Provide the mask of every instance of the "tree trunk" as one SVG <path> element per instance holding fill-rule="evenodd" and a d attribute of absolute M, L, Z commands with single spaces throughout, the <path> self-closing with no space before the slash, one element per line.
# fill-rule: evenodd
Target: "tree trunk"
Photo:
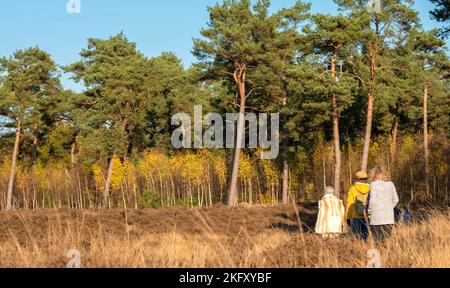
<path fill-rule="evenodd" d="M 398 138 L 399 124 L 399 120 L 397 117 L 395 120 L 394 127 L 392 132 L 391 145 L 390 149 L 391 157 L 394 167 L 397 159 L 397 146 Z"/>
<path fill-rule="evenodd" d="M 37 161 L 37 154 L 38 138 L 38 127 L 36 124 L 34 127 L 33 144 L 33 163 L 36 163 Z"/>
<path fill-rule="evenodd" d="M 110 189 L 113 171 L 113 159 L 115 158 L 116 154 L 114 153 L 109 161 L 108 166 L 107 176 L 105 182 L 105 186 L 103 196 L 103 204 L 104 208 L 108 208 L 108 205 L 110 193 Z M 129 122 L 128 118 L 124 118 L 126 119 L 123 119 L 121 125 L 121 129 L 122 133 L 125 133 L 127 126 Z M 125 109 L 128 110 L 128 108 Z"/>
<path fill-rule="evenodd" d="M 341 159 L 340 141 L 339 126 L 339 113 L 337 110 L 337 101 L 335 93 L 333 96 L 333 132 L 335 156 L 335 160 L 334 181 L 334 185 L 335 193 L 336 197 L 340 198 L 340 180 L 342 160 Z"/>
<path fill-rule="evenodd" d="M 12 158 L 12 159 L 10 174 L 8 186 L 7 195 L 6 212 L 12 209 L 12 200 L 14 184 L 15 175 L 17 159 L 19 152 L 19 147 L 21 132 L 21 121 L 19 120 L 17 124 L 17 128 L 15 142 Z"/>
<path fill-rule="evenodd" d="M 250 177 L 248 180 L 248 188 L 249 200 L 248 200 L 250 205 L 253 205 L 253 185 L 252 180 Z"/>
<path fill-rule="evenodd" d="M 238 193 L 237 189 L 239 169 L 241 148 L 242 144 L 244 140 L 244 131 L 245 122 L 244 124 L 245 112 L 246 96 L 245 87 L 245 83 L 240 81 L 238 84 L 239 88 L 240 100 L 240 110 L 238 118 L 236 138 L 235 141 L 235 146 L 233 151 L 234 155 L 233 154 L 231 174 L 228 195 L 228 206 L 236 206 L 238 203 Z"/>
<path fill-rule="evenodd" d="M 327 182 L 326 167 L 325 150 L 324 145 L 323 141 L 324 142 L 323 136 L 322 135 L 321 143 L 322 161 L 322 165 L 323 171 L 322 169 L 323 177 L 323 190 L 324 192 L 327 186 Z"/>
<path fill-rule="evenodd" d="M 423 107 L 424 113 L 423 117 L 424 131 L 423 130 L 424 136 L 424 151 L 425 178 L 426 194 L 428 198 L 430 195 L 429 179 L 430 173 L 429 163 L 430 155 L 429 147 L 428 130 L 428 96 L 429 98 L 427 82 L 424 84 Z"/>
<path fill-rule="evenodd" d="M 333 133 L 334 149 L 335 157 L 334 178 L 334 182 L 335 196 L 339 198 L 340 196 L 340 187 L 341 165 L 341 157 L 340 140 L 339 119 L 339 115 L 337 95 L 334 92 L 332 96 L 333 118 Z M 336 70 L 337 52 L 335 52 L 332 59 L 331 71 L 333 80 L 336 78 Z"/>
<path fill-rule="evenodd" d="M 282 188 L 282 202 L 284 205 L 288 205 L 289 203 L 289 167 L 287 155 L 287 151 L 286 150 L 283 154 L 283 172 L 282 181 L 283 179 Z"/>
<path fill-rule="evenodd" d="M 289 172 L 288 153 L 287 132 L 285 127 L 286 127 L 287 118 L 285 114 L 283 113 L 283 133 L 282 158 L 283 163 L 282 178 L 282 204 L 287 205 L 289 204 Z M 285 107 L 287 104 L 287 99 L 286 95 L 283 99 L 283 106 Z"/>
<path fill-rule="evenodd" d="M 75 168 L 77 163 L 75 152 L 76 154 L 76 142 L 74 141 L 71 146 L 71 164 L 72 172 Z"/>
<path fill-rule="evenodd" d="M 370 150 L 372 130 L 374 109 L 375 97 L 374 91 L 371 89 L 376 85 L 377 79 L 377 72 L 378 68 L 377 59 L 379 53 L 380 45 L 380 19 L 378 13 L 375 13 L 375 30 L 377 38 L 373 44 L 369 45 L 370 69 L 370 80 L 372 87 L 368 89 L 367 96 L 368 98 L 367 115 L 364 144 L 362 159 L 361 168 L 362 171 L 367 172 L 368 168 L 369 154 Z"/>
<path fill-rule="evenodd" d="M 372 127 L 373 122 L 374 102 L 374 96 L 372 92 L 369 92 L 368 95 L 367 119 L 365 133 L 364 145 L 362 159 L 361 170 L 367 173 L 368 167 L 369 153 L 371 141 Z"/>
<path fill-rule="evenodd" d="M 107 176 L 106 178 L 104 191 L 103 196 L 103 206 L 104 208 L 108 208 L 108 203 L 109 199 L 111 182 L 112 178 L 113 168 L 114 161 L 113 160 L 115 155 L 113 155 L 109 161 L 108 166 Z"/>
<path fill-rule="evenodd" d="M 282 173 L 282 204 L 287 205 L 289 204 L 289 174 L 288 151 L 288 132 L 286 127 L 287 125 L 288 118 L 285 112 L 283 110 L 282 117 L 282 166 L 283 164 Z M 288 87 L 287 78 L 285 74 L 281 73 L 280 77 L 282 81 L 283 85 L 284 95 L 283 94 L 282 105 L 284 109 L 287 106 L 288 102 L 287 96 L 288 92 Z"/>

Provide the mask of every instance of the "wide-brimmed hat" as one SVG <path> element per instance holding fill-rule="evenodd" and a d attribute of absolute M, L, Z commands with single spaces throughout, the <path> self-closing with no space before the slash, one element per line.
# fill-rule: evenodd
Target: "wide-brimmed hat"
<path fill-rule="evenodd" d="M 367 173 L 363 171 L 360 171 L 356 173 L 356 178 L 359 180 L 363 180 L 368 178 L 368 174 Z"/>

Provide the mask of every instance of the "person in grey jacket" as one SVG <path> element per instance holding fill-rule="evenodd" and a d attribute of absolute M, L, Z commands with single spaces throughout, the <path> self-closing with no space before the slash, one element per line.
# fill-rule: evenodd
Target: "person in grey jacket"
<path fill-rule="evenodd" d="M 395 223 L 394 209 L 399 202 L 399 198 L 394 183 L 390 181 L 387 181 L 387 174 L 382 166 L 377 166 L 370 173 L 374 182 L 371 183 L 371 188 L 368 203 L 368 211 L 370 215 L 370 222 L 371 230 L 376 241 L 383 241 L 391 232 Z"/>

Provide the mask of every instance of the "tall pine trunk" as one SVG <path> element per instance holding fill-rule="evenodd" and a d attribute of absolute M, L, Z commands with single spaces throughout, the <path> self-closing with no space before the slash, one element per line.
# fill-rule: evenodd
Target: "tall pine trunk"
<path fill-rule="evenodd" d="M 111 183 L 112 179 L 114 159 L 115 155 L 114 154 L 108 162 L 107 178 L 106 176 L 104 191 L 103 196 L 103 206 L 104 208 L 108 208 L 108 204 L 109 200 Z"/>
<path fill-rule="evenodd" d="M 34 126 L 33 143 L 33 163 L 35 163 L 37 162 L 37 158 L 38 138 L 38 127 L 36 123 Z"/>
<path fill-rule="evenodd" d="M 399 119 L 397 118 L 396 117 L 393 129 L 391 135 L 391 145 L 390 149 L 391 157 L 394 167 L 395 166 L 397 158 L 397 145 L 398 141 L 399 123 Z"/>
<path fill-rule="evenodd" d="M 116 156 L 116 153 L 113 153 L 111 157 L 108 162 L 108 166 L 107 177 L 106 177 L 104 190 L 103 197 L 103 204 L 104 208 L 108 208 L 108 204 L 109 202 L 112 177 L 114 166 L 113 168 L 114 161 L 113 161 Z M 125 133 L 127 126 L 129 122 L 128 118 L 126 118 L 121 121 L 121 129 L 122 133 Z M 128 108 L 125 109 L 128 110 Z"/>
<path fill-rule="evenodd" d="M 77 163 L 76 154 L 75 156 L 76 150 L 76 141 L 74 141 L 71 146 L 71 155 L 70 153 L 71 159 L 71 166 L 73 172 L 75 168 Z"/>
<path fill-rule="evenodd" d="M 333 130 L 334 152 L 335 156 L 334 179 L 334 185 L 335 193 L 336 197 L 340 198 L 340 181 L 342 160 L 341 160 L 340 137 L 339 122 L 339 118 L 338 101 L 337 96 L 334 92 L 332 95 L 333 119 Z M 331 71 L 333 80 L 337 79 L 336 78 L 336 70 L 337 52 L 335 52 L 332 59 Z"/>
<path fill-rule="evenodd" d="M 368 168 L 369 153 L 371 141 L 372 128 L 373 122 L 374 101 L 374 97 L 371 91 L 368 94 L 368 101 L 367 114 L 366 123 L 365 134 L 364 143 L 363 154 L 362 159 L 361 170 L 367 172 Z"/>
<path fill-rule="evenodd" d="M 283 133 L 282 158 L 282 166 L 283 164 L 282 173 L 282 202 L 285 206 L 289 204 L 289 174 L 288 151 L 288 143 L 286 127 L 287 117 L 284 113 L 283 115 L 282 121 L 283 123 Z M 283 99 L 283 107 L 287 106 L 287 99 L 286 94 Z M 286 86 L 284 90 L 287 90 Z M 285 77 L 283 80 L 285 81 Z"/>
<path fill-rule="evenodd" d="M 245 124 L 245 114 L 246 96 L 245 83 L 240 76 L 237 82 L 239 90 L 240 102 L 240 108 L 237 125 L 237 129 L 235 142 L 235 146 L 233 152 L 232 164 L 230 181 L 228 195 L 228 206 L 234 206 L 238 204 L 238 192 L 237 188 L 239 172 L 240 159 L 241 147 L 244 140 Z"/>
<path fill-rule="evenodd" d="M 376 12 L 375 17 L 375 31 L 377 36 L 376 43 L 369 45 L 370 68 L 370 82 L 372 86 L 369 89 L 367 93 L 368 100 L 366 122 L 366 123 L 363 152 L 362 158 L 361 169 L 362 171 L 367 172 L 368 168 L 369 156 L 371 141 L 374 109 L 375 96 L 373 88 L 376 84 L 377 80 L 377 56 L 379 52 L 380 46 L 379 40 L 380 34 L 380 21 L 379 16 Z"/>
<path fill-rule="evenodd" d="M 374 108 L 375 98 L 374 92 L 371 87 L 367 94 L 368 100 L 367 109 L 366 124 L 364 142 L 363 153 L 362 157 L 361 170 L 367 173 L 368 167 L 369 154 L 371 142 L 372 129 L 373 121 Z M 376 55 L 377 52 L 372 52 L 370 57 L 371 59 L 371 64 L 370 68 L 371 74 L 371 82 L 374 86 L 376 83 L 377 64 Z M 377 32 L 378 30 L 378 24 L 377 26 Z"/>
<path fill-rule="evenodd" d="M 283 152 L 283 162 L 282 181 L 283 179 L 282 188 L 282 202 L 284 205 L 288 205 L 289 203 L 289 167 L 287 153 L 286 148 Z"/>
<path fill-rule="evenodd" d="M 21 121 L 19 120 L 17 124 L 17 128 L 15 142 L 12 158 L 9 181 L 8 185 L 7 196 L 6 210 L 8 211 L 12 209 L 12 203 L 14 183 L 16 167 L 17 159 L 19 151 L 19 147 L 21 132 Z"/>
<path fill-rule="evenodd" d="M 429 96 L 427 83 L 424 83 L 423 107 L 424 112 L 423 117 L 423 122 L 424 128 L 423 134 L 424 132 L 424 156 L 425 174 L 425 178 L 426 194 L 428 198 L 430 195 L 430 186 L 429 182 L 430 172 L 429 164 L 430 154 L 429 148 L 428 129 L 428 100 Z"/>

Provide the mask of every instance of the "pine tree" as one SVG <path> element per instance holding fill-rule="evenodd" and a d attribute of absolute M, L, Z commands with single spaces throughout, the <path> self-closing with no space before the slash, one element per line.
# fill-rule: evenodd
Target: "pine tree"
<path fill-rule="evenodd" d="M 380 85 L 380 79 L 382 79 L 384 71 L 391 69 L 391 64 L 388 57 L 385 57 L 385 50 L 393 43 L 398 42 L 408 36 L 410 30 L 418 24 L 418 13 L 411 8 L 412 2 L 405 0 L 383 0 L 380 11 L 368 9 L 368 5 L 372 1 L 358 0 L 335 0 L 341 10 L 348 11 L 348 16 L 358 21 L 360 36 L 356 41 L 357 49 L 351 60 L 346 61 L 348 62 L 354 75 L 359 81 L 362 89 L 366 95 L 367 105 L 366 125 L 365 129 L 364 142 L 361 165 L 361 170 L 366 171 L 368 168 L 369 152 L 372 136 L 373 124 L 376 102 L 380 100 L 383 89 Z"/>
<path fill-rule="evenodd" d="M 237 127 L 229 180 L 228 197 L 228 205 L 233 206 L 238 203 L 238 193 L 237 189 L 241 151 L 245 138 L 245 117 L 247 99 L 252 95 L 253 91 L 248 89 L 248 84 L 251 80 L 257 63 L 261 58 L 263 52 L 259 36 L 264 28 L 264 23 L 268 17 L 269 0 L 258 1 L 253 7 L 249 0 L 238 1 L 234 0 L 226 0 L 222 3 L 209 8 L 210 19 L 209 28 L 203 29 L 200 34 L 205 38 L 194 40 L 194 54 L 204 65 L 205 72 L 217 79 L 225 79 L 234 84 L 238 97 L 239 117 L 237 121 Z"/>
<path fill-rule="evenodd" d="M 430 12 L 433 18 L 438 21 L 441 22 L 447 23 L 450 19 L 450 1 L 446 0 L 431 0 L 432 3 L 436 4 L 436 8 Z M 441 33 L 442 36 L 447 37 L 450 33 L 450 27 L 448 24 L 446 27 L 442 28 Z"/>
<path fill-rule="evenodd" d="M 354 41 L 358 34 L 357 24 L 351 19 L 342 15 L 334 16 L 318 14 L 313 16 L 313 21 L 314 27 L 312 29 L 306 29 L 314 53 L 323 57 L 327 60 L 325 75 L 327 75 L 328 84 L 332 110 L 333 136 L 335 160 L 334 173 L 334 185 L 336 197 L 340 197 L 341 167 L 342 162 L 341 157 L 341 147 L 339 123 L 341 111 L 348 105 L 350 100 L 348 96 L 350 91 L 342 92 L 343 87 L 350 84 L 343 73 L 343 65 L 354 47 Z"/>
<path fill-rule="evenodd" d="M 423 94 L 423 133 L 424 141 L 423 145 L 424 157 L 425 185 L 427 197 L 430 197 L 430 161 L 429 138 L 429 112 L 430 92 L 433 88 L 434 95 L 439 90 L 438 87 L 442 87 L 441 80 L 444 77 L 448 77 L 448 68 L 450 67 L 444 47 L 445 47 L 445 42 L 437 37 L 438 31 L 434 30 L 429 32 L 424 31 L 413 34 L 414 38 L 414 50 L 415 60 L 414 62 L 419 69 L 414 75 L 417 82 L 415 83 L 421 83 Z"/>
<path fill-rule="evenodd" d="M 12 158 L 7 194 L 6 210 L 11 210 L 13 207 L 13 196 L 15 173 L 19 151 L 22 132 L 27 129 L 33 131 L 33 137 L 37 137 L 36 132 L 41 122 L 42 112 L 40 108 L 43 102 L 48 100 L 55 92 L 59 87 L 59 81 L 55 63 L 51 58 L 49 54 L 37 48 L 28 48 L 30 49 L 16 51 L 10 58 L 2 58 L 0 62 L 0 71 L 6 74 L 2 82 L 0 103 L 0 116 L 6 117 L 15 127 L 16 133 Z M 33 146 L 37 146 L 36 141 Z"/>
<path fill-rule="evenodd" d="M 256 68 L 255 77 L 252 83 L 255 90 L 254 96 L 251 100 L 251 106 L 256 107 L 261 111 L 281 113 L 281 147 L 282 181 L 281 192 L 283 204 L 289 204 L 289 147 L 292 140 L 289 132 L 288 125 L 289 119 L 292 113 L 289 108 L 289 102 L 293 100 L 289 88 L 290 73 L 297 63 L 300 48 L 306 40 L 306 36 L 299 33 L 300 24 L 309 18 L 308 12 L 310 5 L 299 1 L 292 7 L 283 9 L 272 15 L 265 23 L 265 32 L 261 38 L 263 45 L 263 51 L 261 64 Z"/>
<path fill-rule="evenodd" d="M 82 60 L 67 67 L 66 71 L 73 73 L 75 81 L 83 81 L 87 89 L 84 93 L 86 113 L 82 113 L 81 125 L 86 127 L 88 136 L 101 135 L 103 151 L 108 159 L 108 167 L 103 196 L 103 205 L 108 207 L 114 157 L 119 157 L 123 159 L 128 154 L 129 138 L 138 123 L 142 123 L 147 115 L 148 100 L 144 84 L 148 74 L 146 60 L 142 54 L 136 51 L 136 44 L 130 43 L 123 33 L 121 33 L 106 40 L 96 39 L 89 39 L 88 48 L 80 53 Z"/>

